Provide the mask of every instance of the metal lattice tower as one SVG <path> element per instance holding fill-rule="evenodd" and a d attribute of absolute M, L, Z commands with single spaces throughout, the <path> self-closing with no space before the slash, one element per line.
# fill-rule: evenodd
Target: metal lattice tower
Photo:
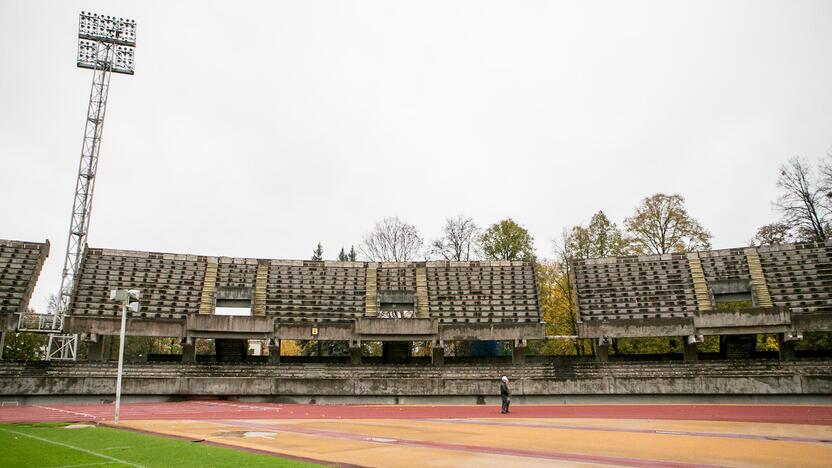
<path fill-rule="evenodd" d="M 64 317 L 68 312 L 76 277 L 81 263 L 89 229 L 96 175 L 111 75 L 115 73 L 132 75 L 134 71 L 134 51 L 136 43 L 136 21 L 85 12 L 81 12 L 79 22 L 77 67 L 94 70 L 74 198 L 61 284 L 58 310 L 53 314 L 22 314 L 18 328 L 20 330 L 50 333 L 47 359 L 75 359 L 77 348 L 77 335 L 62 334 Z"/>

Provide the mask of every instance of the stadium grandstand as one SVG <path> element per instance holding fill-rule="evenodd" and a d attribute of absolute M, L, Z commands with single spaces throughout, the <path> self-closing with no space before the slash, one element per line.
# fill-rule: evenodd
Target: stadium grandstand
<path fill-rule="evenodd" d="M 0 331 L 0 359 L 2 357 L 5 340 L 7 332 L 17 329 L 18 314 L 26 312 L 34 288 L 50 249 L 50 245 L 48 241 L 41 243 L 0 239 Z"/>
<path fill-rule="evenodd" d="M 825 243 L 803 243 L 695 252 L 691 253 L 601 258 L 571 261 L 571 268 L 579 328 L 581 337 L 599 339 L 599 357 L 605 357 L 607 343 L 614 338 L 631 337 L 684 336 L 687 359 L 696 359 L 696 343 L 710 335 L 721 336 L 724 351 L 734 357 L 748 357 L 756 343 L 755 334 L 775 334 L 779 337 L 781 354 L 787 358 L 793 357 L 793 342 L 801 338 L 803 332 L 832 331 L 832 240 Z"/>
<path fill-rule="evenodd" d="M 800 396 L 814 398 L 832 394 L 832 372 L 828 357 L 795 354 L 793 345 L 804 333 L 832 331 L 832 242 L 706 251 L 694 253 L 577 260 L 570 262 L 578 324 L 578 336 L 546 337 L 534 263 L 500 261 L 375 263 L 252 259 L 86 248 L 62 331 L 78 334 L 85 345 L 86 361 L 0 362 L 0 397 L 24 405 L 55 397 L 96 402 L 109 398 L 115 387 L 115 365 L 108 350 L 119 332 L 121 307 L 110 299 L 110 290 L 129 288 L 142 291 L 140 311 L 128 313 L 127 337 L 168 337 L 181 344 L 182 352 L 159 359 L 130 360 L 124 367 L 124 395 L 135 400 L 219 396 L 299 402 L 368 401 L 386 403 L 416 403 L 432 398 L 488 402 L 498 375 L 510 375 L 518 401 L 544 401 L 548 398 L 711 395 L 757 399 L 766 396 Z M 24 312 L 50 243 L 0 241 L 1 302 L 4 331 L 15 330 L 15 315 Z M 683 337 L 685 354 L 664 356 L 610 355 L 606 345 L 619 338 Z M 529 341 L 551 339 L 591 339 L 596 356 L 539 356 L 527 349 Z M 327 359 L 281 356 L 280 344 L 284 339 L 343 343 L 344 354 Z M 509 356 L 444 356 L 445 347 L 451 342 L 503 342 Z M 758 355 L 750 350 L 761 333 L 779 337 L 781 355 Z M 722 354 L 696 352 L 704 336 L 720 336 Z M 214 355 L 196 355 L 195 342 L 208 339 L 215 343 Z M 362 354 L 362 343 L 381 342 L 382 356 Z M 262 356 L 247 356 L 249 341 L 268 344 Z M 411 356 L 414 341 L 424 343 L 428 356 Z"/>
<path fill-rule="evenodd" d="M 522 360 L 528 339 L 544 339 L 545 325 L 541 319 L 534 263 L 500 261 L 387 263 L 274 260 L 201 256 L 87 248 L 66 321 L 66 331 L 81 334 L 92 345 L 92 356 L 100 356 L 101 336 L 118 335 L 120 306 L 108 299 L 110 290 L 124 288 L 142 290 L 141 312 L 131 313 L 126 334 L 133 336 L 179 337 L 184 345 L 184 359 L 194 361 L 193 339 L 216 339 L 218 361 L 240 361 L 245 356 L 246 340 L 270 340 L 271 361 L 278 362 L 280 340 L 348 341 L 352 363 L 361 362 L 361 342 L 383 342 L 385 362 L 407 362 L 412 341 L 431 342 L 434 363 L 443 361 L 445 342 L 455 340 L 513 342 L 515 360 Z"/>

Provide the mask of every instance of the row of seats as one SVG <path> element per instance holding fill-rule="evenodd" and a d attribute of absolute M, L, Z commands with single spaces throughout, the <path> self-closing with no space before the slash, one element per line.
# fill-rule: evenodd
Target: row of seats
<path fill-rule="evenodd" d="M 0 314 L 22 312 L 26 311 L 31 294 L 38 277 L 44 261 L 49 252 L 49 243 L 26 242 L 0 239 Z"/>
<path fill-rule="evenodd" d="M 206 257 L 88 249 L 73 301 L 73 314 L 118 315 L 118 306 L 108 301 L 109 290 L 122 287 L 138 288 L 143 291 L 143 311 L 148 317 L 169 318 L 181 317 L 198 310 L 208 263 L 216 260 L 216 289 L 230 288 L 251 289 L 253 294 L 257 285 L 258 264 L 266 264 L 265 313 L 288 321 L 353 320 L 365 315 L 367 267 L 375 267 L 377 291 L 401 291 L 416 292 L 416 263 L 384 264 L 272 261 L 223 258 L 213 260 Z M 529 263 L 509 262 L 472 262 L 464 264 L 440 262 L 418 263 L 426 268 L 430 316 L 448 322 L 521 320 L 539 322 L 539 307 L 533 266 Z"/>
<path fill-rule="evenodd" d="M 430 316 L 444 323 L 522 322 L 540 322 L 538 293 L 532 264 L 526 263 L 502 266 L 480 265 L 474 267 L 462 267 L 454 266 L 430 268 L 426 269 L 429 308 Z"/>
<path fill-rule="evenodd" d="M 810 313 L 832 313 L 832 241 L 825 243 L 813 243 L 771 247 L 760 247 L 758 251 L 773 303 L 780 306 L 788 306 L 793 314 Z"/>
<path fill-rule="evenodd" d="M 705 277 L 706 281 L 710 282 L 723 281 L 750 281 L 751 277 L 747 260 L 744 249 L 727 249 L 724 250 L 700 252 L 699 256 Z"/>
<path fill-rule="evenodd" d="M 598 260 L 580 260 L 573 262 L 577 303 L 581 320 L 588 320 L 674 318 L 691 316 L 697 309 L 696 299 L 693 288 L 690 268 L 686 256 L 678 254 L 664 256 L 636 257 L 627 257 Z"/>

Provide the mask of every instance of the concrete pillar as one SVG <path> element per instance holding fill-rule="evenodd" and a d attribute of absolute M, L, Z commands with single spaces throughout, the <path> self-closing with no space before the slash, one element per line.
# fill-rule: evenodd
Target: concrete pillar
<path fill-rule="evenodd" d="M 434 342 L 431 347 L 432 355 L 432 364 L 438 366 L 444 365 L 444 344 L 441 342 Z"/>
<path fill-rule="evenodd" d="M 3 359 L 3 353 L 5 345 L 6 337 L 8 332 L 4 330 L 0 332 L 0 359 Z"/>
<path fill-rule="evenodd" d="M 269 363 L 276 364 L 280 363 L 280 339 L 274 339 L 269 341 L 269 347 L 268 345 L 269 353 Z"/>
<path fill-rule="evenodd" d="M 687 338 L 683 336 L 684 350 L 684 361 L 698 361 L 698 350 L 697 343 L 689 343 Z"/>
<path fill-rule="evenodd" d="M 599 362 L 608 362 L 609 358 L 609 352 L 610 344 L 596 344 L 595 349 L 596 360 Z"/>
<path fill-rule="evenodd" d="M 780 360 L 794 360 L 796 356 L 795 355 L 795 341 L 789 340 L 788 342 L 785 338 L 783 333 L 779 334 L 778 333 L 779 356 Z"/>
<path fill-rule="evenodd" d="M 360 365 L 362 362 L 362 350 L 360 345 L 356 346 L 350 346 L 349 351 L 350 359 L 350 363 L 356 365 Z"/>
<path fill-rule="evenodd" d="M 105 361 L 105 357 L 107 352 L 109 352 L 109 342 L 105 347 L 105 339 L 106 335 L 98 335 L 96 340 L 88 342 L 88 361 L 93 362 L 101 362 Z"/>
<path fill-rule="evenodd" d="M 512 357 L 512 364 L 521 364 L 525 363 L 525 357 L 527 341 L 525 340 L 515 340 L 514 343 Z"/>
<path fill-rule="evenodd" d="M 182 363 L 191 363 L 195 362 L 195 358 L 196 354 L 195 350 L 195 346 L 193 342 L 187 343 L 182 343 Z"/>

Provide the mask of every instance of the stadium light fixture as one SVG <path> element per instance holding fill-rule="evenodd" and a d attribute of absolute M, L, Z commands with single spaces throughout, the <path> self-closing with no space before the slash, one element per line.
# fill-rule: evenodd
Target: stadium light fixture
<path fill-rule="evenodd" d="M 115 73 L 133 75 L 136 40 L 136 21 L 81 11 L 79 18 L 77 67 L 94 70 L 78 170 L 76 174 L 76 183 L 70 225 L 59 293 L 60 305 L 48 321 L 40 320 L 32 314 L 22 313 L 18 329 L 51 333 L 47 349 L 47 359 L 76 360 L 78 334 L 60 334 L 64 327 L 64 317 L 68 314 L 76 280 L 88 237 L 99 155 L 111 75 Z M 36 323 L 36 328 L 29 326 L 30 321 Z"/>
<path fill-rule="evenodd" d="M 117 375 L 114 421 L 118 425 L 120 416 L 120 405 L 122 382 L 125 341 L 127 311 L 129 310 L 137 314 L 140 310 L 141 291 L 136 289 L 119 289 L 110 291 L 110 300 L 121 303 L 122 309 L 119 348 L 119 355 Z"/>

